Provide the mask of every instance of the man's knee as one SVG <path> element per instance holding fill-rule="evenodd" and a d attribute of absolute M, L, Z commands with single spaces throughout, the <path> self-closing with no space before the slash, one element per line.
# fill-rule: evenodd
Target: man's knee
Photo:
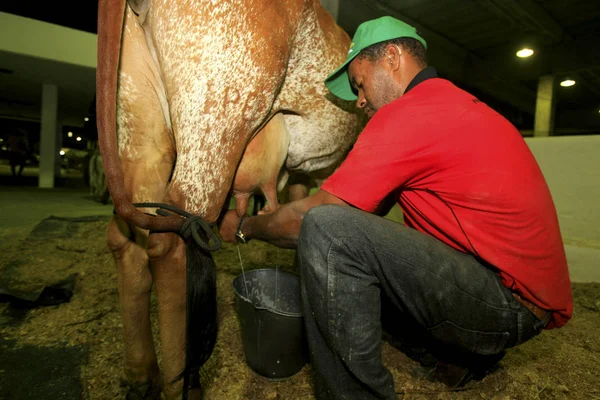
<path fill-rule="evenodd" d="M 321 242 L 331 236 L 333 232 L 337 231 L 340 225 L 344 220 L 344 213 L 348 207 L 337 205 L 320 205 L 310 209 L 304 216 L 299 235 L 298 244 L 298 248 L 305 244 L 311 243 L 311 245 Z"/>
<path fill-rule="evenodd" d="M 315 231 L 324 232 L 328 232 L 332 229 L 336 229 L 344 221 L 348 211 L 349 211 L 349 207 L 340 205 L 330 205 L 322 205 L 311 208 L 305 215 L 304 217 L 300 234 L 307 233 L 312 233 Z"/>
<path fill-rule="evenodd" d="M 311 260 L 325 256 L 335 234 L 339 221 L 343 219 L 342 215 L 345 207 L 337 205 L 321 205 L 310 209 L 304 216 L 297 244 L 297 254 L 300 259 Z"/>

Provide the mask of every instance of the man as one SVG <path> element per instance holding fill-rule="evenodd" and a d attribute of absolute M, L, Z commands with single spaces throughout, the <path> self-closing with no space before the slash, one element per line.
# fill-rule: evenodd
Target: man
<path fill-rule="evenodd" d="M 23 170 L 27 160 L 28 146 L 27 132 L 22 129 L 18 129 L 18 130 L 8 135 L 7 142 L 8 157 L 11 168 L 12 176 L 15 178 L 21 178 Z"/>
<path fill-rule="evenodd" d="M 435 376 L 452 386 L 462 385 L 471 378 L 481 378 L 502 358 L 505 349 L 514 347 L 538 335 L 543 329 L 558 328 L 566 324 L 573 310 L 568 269 L 554 204 L 539 167 L 518 131 L 504 118 L 481 101 L 443 79 L 425 61 L 426 42 L 412 27 L 388 16 L 363 23 L 357 30 L 346 62 L 325 81 L 331 92 L 342 99 L 352 100 L 371 117 L 345 161 L 313 196 L 287 204 L 270 214 L 239 219 L 233 210 L 225 214 L 220 233 L 226 241 L 257 239 L 287 248 L 296 248 L 301 277 L 305 320 L 317 396 L 321 399 L 396 399 L 392 377 L 381 361 L 382 322 L 392 321 L 393 335 L 424 362 L 422 346 L 438 359 Z M 402 207 L 405 226 L 374 215 L 390 197 Z"/>

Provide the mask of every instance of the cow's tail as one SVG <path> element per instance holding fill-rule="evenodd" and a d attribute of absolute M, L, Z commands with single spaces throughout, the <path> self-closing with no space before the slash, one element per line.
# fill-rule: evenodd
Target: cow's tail
<path fill-rule="evenodd" d="M 184 392 L 183 400 L 185 400 L 188 389 L 199 387 L 199 370 L 209 358 L 215 346 L 217 335 L 216 268 L 211 254 L 199 246 L 191 237 L 186 243 L 186 276 L 187 306 L 186 323 L 187 327 L 186 334 L 186 358 L 185 368 L 175 381 L 183 378 Z"/>
<path fill-rule="evenodd" d="M 140 212 L 136 207 L 154 207 L 150 203 L 133 205 L 124 185 L 123 171 L 119 161 L 116 124 L 116 111 L 118 74 L 126 0 L 98 0 L 98 29 L 96 85 L 96 98 L 98 141 L 108 188 L 117 214 L 128 223 L 153 232 L 175 232 L 183 236 L 186 242 L 187 263 L 186 268 L 187 327 L 186 334 L 186 354 L 185 367 L 178 379 L 184 378 L 183 399 L 187 398 L 188 387 L 196 383 L 188 381 L 191 373 L 198 371 L 212 353 L 216 339 L 216 297 L 215 266 L 210 253 L 220 247 L 220 241 L 211 229 L 205 227 L 204 221 L 199 221 L 204 227 L 204 233 L 198 233 L 190 222 L 200 219 L 184 212 L 179 212 L 184 218 L 173 213 L 159 213 L 159 216 L 153 216 Z M 176 212 L 175 207 L 158 203 L 155 207 L 169 208 Z M 208 244 L 212 237 L 212 244 Z"/>

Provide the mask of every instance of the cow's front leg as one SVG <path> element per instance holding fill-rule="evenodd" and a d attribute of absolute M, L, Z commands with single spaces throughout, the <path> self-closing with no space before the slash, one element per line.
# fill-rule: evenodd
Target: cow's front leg
<path fill-rule="evenodd" d="M 122 382 L 136 390 L 143 388 L 144 395 L 150 395 L 156 399 L 160 394 L 161 388 L 160 377 L 151 330 L 150 319 L 150 296 L 152 284 L 152 278 L 144 246 L 146 241 L 145 233 L 138 230 L 132 230 L 119 216 L 114 216 L 109 223 L 107 229 L 107 244 L 113 255 L 116 266 L 121 314 L 123 323 L 124 343 L 124 356 L 125 362 Z"/>
<path fill-rule="evenodd" d="M 299 200 L 308 197 L 312 186 L 315 186 L 311 179 L 308 175 L 296 172 L 297 173 L 291 173 L 288 183 L 288 190 L 289 202 Z"/>
<path fill-rule="evenodd" d="M 185 364 L 186 332 L 186 245 L 178 235 L 171 233 L 154 233 L 149 236 L 148 251 L 152 266 L 158 303 L 158 311 L 161 341 L 163 374 L 163 390 L 164 398 L 169 400 L 181 398 L 183 383 L 182 379 L 175 382 L 175 378 L 183 371 Z M 188 391 L 188 399 L 200 398 L 200 389 Z"/>

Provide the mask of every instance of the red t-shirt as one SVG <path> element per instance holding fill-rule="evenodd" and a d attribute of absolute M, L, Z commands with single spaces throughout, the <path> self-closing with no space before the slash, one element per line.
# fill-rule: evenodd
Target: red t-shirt
<path fill-rule="evenodd" d="M 434 78 L 421 82 L 400 98 L 379 109 L 366 126 L 345 161 L 323 185 L 322 189 L 363 210 L 373 213 L 384 198 L 392 192 L 403 212 L 406 225 L 436 238 L 460 251 L 478 256 L 498 269 L 503 284 L 541 308 L 554 311 L 552 320 L 546 328 L 562 327 L 572 316 L 572 299 L 568 268 L 554 203 L 541 171 L 523 138 L 511 123 L 484 103 L 444 79 Z"/>

